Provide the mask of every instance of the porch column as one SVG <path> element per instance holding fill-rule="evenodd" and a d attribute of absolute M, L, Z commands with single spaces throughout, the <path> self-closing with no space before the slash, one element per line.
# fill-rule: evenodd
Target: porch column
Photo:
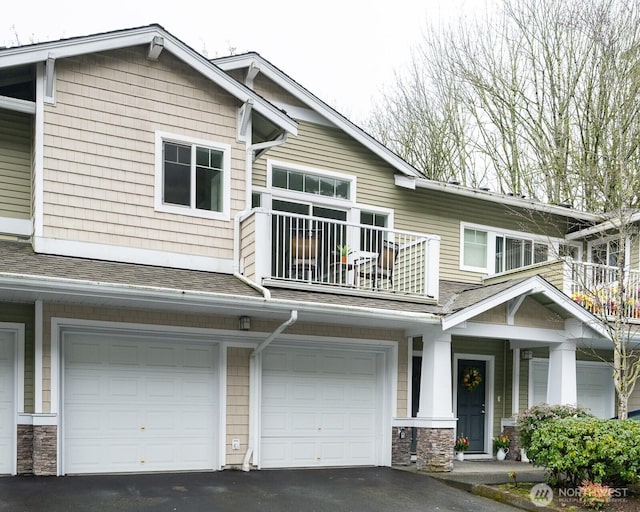
<path fill-rule="evenodd" d="M 443 332 L 438 326 L 427 329 L 423 332 L 423 346 L 419 408 L 417 413 L 416 424 L 418 434 L 417 439 L 417 469 L 429 471 L 450 471 L 453 467 L 453 452 L 455 421 L 452 405 L 451 335 Z"/>
<path fill-rule="evenodd" d="M 576 360 L 576 341 L 570 340 L 555 346 L 550 347 L 549 356 L 549 364 L 547 390 L 547 403 L 553 405 L 577 405 Z"/>

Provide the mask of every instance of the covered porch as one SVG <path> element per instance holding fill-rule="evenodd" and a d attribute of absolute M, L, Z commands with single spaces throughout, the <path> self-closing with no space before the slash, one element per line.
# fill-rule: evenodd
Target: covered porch
<path fill-rule="evenodd" d="M 473 290 L 477 300 L 465 305 L 464 293 L 456 300 L 461 307 L 442 318 L 441 325 L 428 328 L 416 334 L 420 342 L 412 344 L 412 409 L 407 418 L 396 418 L 393 423 L 399 439 L 395 443 L 394 464 L 410 464 L 413 447 L 417 469 L 428 471 L 451 471 L 453 467 L 454 441 L 458 436 L 468 437 L 470 444 L 465 460 L 491 460 L 494 456 L 493 438 L 505 430 L 515 441 L 515 415 L 532 405 L 534 400 L 551 404 L 575 405 L 579 403 L 578 347 L 605 337 L 590 315 L 543 279 L 535 277 L 512 284 L 507 283 Z M 540 371 L 534 380 L 532 360 L 534 354 L 544 365 L 544 380 L 540 386 Z M 515 448 L 510 456 L 515 459 L 517 452 Z M 545 398 L 539 395 L 542 386 Z"/>

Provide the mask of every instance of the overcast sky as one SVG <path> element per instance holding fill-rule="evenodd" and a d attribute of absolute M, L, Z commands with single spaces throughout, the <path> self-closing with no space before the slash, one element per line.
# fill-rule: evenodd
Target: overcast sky
<path fill-rule="evenodd" d="M 0 45 L 13 46 L 17 38 L 23 44 L 96 33 L 157 23 L 199 52 L 207 54 L 209 58 L 255 50 L 313 93 L 357 122 L 366 118 L 373 101 L 380 96 L 381 89 L 394 83 L 394 73 L 406 67 L 411 57 L 411 49 L 419 43 L 428 23 L 445 21 L 476 8 L 484 0 L 325 0 L 321 2 L 309 2 L 298 0 L 248 0 L 240 1 L 203 0 L 157 1 L 141 0 L 111 0 L 104 2 L 61 0 L 55 2 L 39 0 L 15 0 L 4 4 L 0 32 Z"/>

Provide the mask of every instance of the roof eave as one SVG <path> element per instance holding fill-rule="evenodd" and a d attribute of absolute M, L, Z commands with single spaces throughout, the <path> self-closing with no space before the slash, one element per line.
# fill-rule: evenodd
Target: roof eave
<path fill-rule="evenodd" d="M 252 52 L 243 55 L 218 58 L 212 60 L 217 66 L 226 71 L 245 68 L 250 66 L 252 62 L 258 62 L 262 67 L 261 72 L 265 73 L 268 78 L 273 81 L 334 125 L 348 134 L 398 171 L 407 176 L 414 177 L 423 177 L 423 174 L 359 127 L 303 87 L 257 53 Z"/>
<path fill-rule="evenodd" d="M 584 221 L 596 222 L 600 218 L 598 215 L 556 205 L 547 204 L 524 198 L 513 197 L 506 195 L 484 190 L 470 188 L 459 185 L 431 180 L 424 178 L 419 178 L 415 180 L 415 187 L 420 188 L 444 192 L 485 201 L 497 203 L 504 205 L 572 218 Z"/>
<path fill-rule="evenodd" d="M 85 54 L 120 49 L 128 47 L 150 44 L 158 36 L 164 38 L 164 48 L 195 69 L 242 102 L 252 99 L 254 103 L 253 108 L 268 119 L 292 135 L 297 135 L 297 123 L 282 111 L 230 76 L 210 61 L 158 25 L 151 25 L 143 27 L 93 35 L 9 48 L 0 51 L 0 69 L 20 65 L 42 62 L 50 58 L 57 59 L 67 58 Z"/>

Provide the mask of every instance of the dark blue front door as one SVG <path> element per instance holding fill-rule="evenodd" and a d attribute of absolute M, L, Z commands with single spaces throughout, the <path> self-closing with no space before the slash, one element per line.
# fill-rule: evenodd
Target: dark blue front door
<path fill-rule="evenodd" d="M 481 360 L 475 360 L 459 359 L 457 373 L 457 435 L 466 437 L 470 440 L 469 452 L 485 452 L 485 424 L 486 386 L 485 382 L 486 372 L 486 362 Z"/>

